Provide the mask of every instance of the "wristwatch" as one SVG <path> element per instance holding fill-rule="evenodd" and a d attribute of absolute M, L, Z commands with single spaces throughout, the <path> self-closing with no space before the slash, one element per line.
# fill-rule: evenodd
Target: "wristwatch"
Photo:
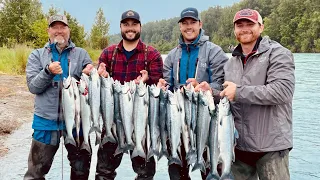
<path fill-rule="evenodd" d="M 49 69 L 49 65 L 48 63 L 45 67 L 45 70 L 46 74 L 50 75 L 51 74 L 52 74 L 50 70 Z"/>

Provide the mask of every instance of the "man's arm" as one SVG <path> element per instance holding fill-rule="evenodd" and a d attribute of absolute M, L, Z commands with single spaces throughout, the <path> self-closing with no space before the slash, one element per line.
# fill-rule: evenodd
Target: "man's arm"
<path fill-rule="evenodd" d="M 173 58 L 174 52 L 176 48 L 172 50 L 171 50 L 167 56 L 164 62 L 163 69 L 163 78 L 168 84 L 169 82 L 169 86 L 174 86 L 173 77 L 174 73 L 173 75 Z"/>
<path fill-rule="evenodd" d="M 34 94 L 40 94 L 44 92 L 47 88 L 47 87 L 51 85 L 52 81 L 52 80 L 55 75 L 51 73 L 48 67 L 48 65 L 43 70 L 43 68 L 40 61 L 40 57 L 39 50 L 35 50 L 29 55 L 28 60 L 28 62 L 26 68 L 26 73 L 27 85 L 29 89 L 30 92 Z"/>
<path fill-rule="evenodd" d="M 163 61 L 160 52 L 155 49 L 153 51 L 148 53 L 148 57 L 146 58 L 150 59 L 149 63 L 148 74 L 149 78 L 146 82 L 146 84 L 150 85 L 158 83 L 159 79 L 163 77 Z"/>
<path fill-rule="evenodd" d="M 270 62 L 268 70 L 266 75 L 267 77 L 266 81 L 266 85 L 249 86 L 247 85 L 237 85 L 235 99 L 235 101 L 243 103 L 263 105 L 275 105 L 287 103 L 292 101 L 294 91 L 295 83 L 295 77 L 294 72 L 295 68 L 294 61 L 292 53 L 288 50 L 282 47 L 278 47 L 270 56 Z"/>
<path fill-rule="evenodd" d="M 213 45 L 214 47 L 210 50 L 209 55 L 209 66 L 211 74 L 210 75 L 210 87 L 216 90 L 221 91 L 223 88 L 222 83 L 223 85 L 224 79 L 224 69 L 223 69 L 225 64 L 228 60 L 229 59 L 223 50 L 219 46 Z"/>

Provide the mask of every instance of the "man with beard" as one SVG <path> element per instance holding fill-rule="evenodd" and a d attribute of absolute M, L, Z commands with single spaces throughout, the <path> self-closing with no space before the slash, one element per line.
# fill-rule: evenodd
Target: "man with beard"
<path fill-rule="evenodd" d="M 140 17 L 138 13 L 132 10 L 128 10 L 122 14 L 120 24 L 122 39 L 119 44 L 113 45 L 103 50 L 99 59 L 99 65 L 98 72 L 101 76 L 106 77 L 111 76 L 115 80 L 119 80 L 122 84 L 133 80 L 137 83 L 142 81 L 149 85 L 156 84 L 162 76 L 162 68 L 163 64 L 161 55 L 155 48 L 148 46 L 140 40 L 141 26 Z M 98 159 L 96 171 L 96 179 L 114 179 L 116 175 L 115 169 L 120 165 L 120 163 L 124 153 L 114 155 L 118 145 L 117 143 L 107 142 L 99 146 L 98 155 Z M 137 173 L 136 179 L 143 180 L 153 179 L 155 172 L 155 161 L 153 156 L 147 160 L 139 156 L 138 156 L 131 159 L 134 172 Z M 104 128 L 101 136 L 103 137 L 106 131 Z"/>
<path fill-rule="evenodd" d="M 224 90 L 220 93 L 221 97 L 226 96 L 231 102 L 231 109 L 234 116 L 235 126 L 239 133 L 239 138 L 235 150 L 235 162 L 232 166 L 232 172 L 235 179 L 280 179 L 289 180 L 289 151 L 293 148 L 292 123 L 292 104 L 295 82 L 295 77 L 294 73 L 295 67 L 292 53 L 278 43 L 269 39 L 269 37 L 261 37 L 264 27 L 262 19 L 258 11 L 250 9 L 243 9 L 236 13 L 233 20 L 234 26 L 234 33 L 239 44 L 232 53 L 232 57 L 226 64 L 224 68 L 225 74 Z M 211 89 L 208 83 L 202 82 L 196 89 Z"/>
<path fill-rule="evenodd" d="M 34 50 L 29 56 L 26 71 L 27 84 L 31 93 L 35 94 L 34 113 L 32 128 L 34 129 L 32 142 L 28 162 L 28 169 L 23 179 L 45 179 L 45 175 L 50 171 L 54 156 L 59 147 L 60 138 L 65 132 L 65 123 L 62 118 L 61 97 L 62 81 L 69 76 L 69 72 L 72 77 L 80 77 L 82 72 L 89 74 L 93 67 L 92 62 L 87 52 L 83 49 L 75 46 L 70 37 L 70 30 L 66 16 L 62 15 L 54 15 L 49 18 L 49 26 L 47 30 L 49 37 L 49 42 L 42 48 Z M 71 170 L 70 179 L 88 179 L 91 159 L 91 147 L 81 148 L 84 136 L 80 136 L 80 144 L 75 145 L 67 143 L 65 146 L 68 152 L 68 158 L 70 162 Z"/>
<path fill-rule="evenodd" d="M 168 83 L 172 90 L 178 88 L 182 85 L 190 84 L 195 87 L 201 82 L 206 81 L 210 83 L 210 87 L 217 90 L 223 90 L 222 84 L 224 80 L 224 74 L 223 67 L 228 58 L 222 48 L 215 44 L 209 41 L 209 36 L 204 35 L 204 31 L 202 28 L 202 22 L 199 18 L 197 9 L 189 7 L 183 10 L 180 15 L 179 25 L 181 33 L 179 41 L 179 45 L 170 51 L 164 63 L 163 79 L 160 79 L 158 85 L 161 87 L 165 87 Z M 176 164 L 169 159 L 169 167 L 168 167 L 170 179 L 176 180 L 181 179 L 190 179 L 189 174 L 189 165 L 193 160 L 187 162 L 186 152 L 182 141 L 180 154 L 182 165 Z M 205 179 L 207 174 L 201 171 L 201 176 Z M 194 166 L 194 170 L 199 168 L 199 164 Z M 204 152 L 204 159 L 207 159 L 206 152 Z M 169 142 L 167 146 L 170 146 Z M 203 163 L 203 168 L 205 168 Z"/>

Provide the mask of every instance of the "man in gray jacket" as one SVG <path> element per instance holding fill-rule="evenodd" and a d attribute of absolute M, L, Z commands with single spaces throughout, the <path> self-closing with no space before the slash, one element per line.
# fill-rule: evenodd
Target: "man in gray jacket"
<path fill-rule="evenodd" d="M 76 47 L 70 40 L 70 30 L 68 26 L 68 22 L 66 16 L 60 15 L 54 15 L 49 18 L 49 26 L 47 30 L 49 35 L 49 42 L 42 48 L 34 50 L 29 56 L 26 71 L 27 84 L 31 93 L 35 94 L 35 107 L 32 128 L 34 129 L 32 142 L 28 162 L 28 169 L 23 179 L 44 179 L 51 167 L 54 156 L 59 146 L 60 138 L 65 131 L 65 124 L 61 115 L 61 96 L 62 80 L 68 77 L 69 73 L 73 77 L 80 77 L 82 72 L 88 74 L 93 67 L 92 62 L 88 54 L 84 49 Z M 68 158 L 70 162 L 71 170 L 71 179 L 88 179 L 91 157 L 91 146 L 85 149 L 81 149 L 70 144 L 65 144 L 68 154 Z M 80 137 L 80 143 L 83 143 L 83 137 Z"/>
<path fill-rule="evenodd" d="M 267 37 L 261 37 L 264 27 L 260 14 L 256 10 L 244 9 L 235 14 L 233 22 L 234 24 L 234 33 L 237 39 L 240 43 L 235 49 L 230 60 L 226 64 L 224 68 L 225 74 L 224 90 L 219 94 L 228 98 L 232 103 L 232 111 L 236 128 L 239 133 L 239 138 L 235 150 L 235 162 L 232 166 L 232 173 L 236 179 L 277 179 L 286 180 L 290 179 L 288 163 L 289 153 L 293 146 L 292 125 L 292 101 L 295 83 L 295 77 L 294 72 L 295 68 L 293 56 L 291 52 L 276 42 L 271 40 Z M 209 84 L 205 82 L 196 87 L 196 90 L 200 89 L 210 89 Z"/>
<path fill-rule="evenodd" d="M 223 68 L 228 58 L 222 48 L 209 41 L 209 36 L 204 35 L 204 31 L 202 28 L 202 23 L 199 18 L 197 9 L 193 8 L 186 8 L 181 13 L 179 23 L 181 34 L 179 41 L 179 45 L 177 47 L 170 51 L 164 63 L 163 75 L 164 79 L 160 79 L 158 84 L 161 88 L 168 84 L 173 88 L 180 88 L 181 85 L 185 85 L 190 82 L 194 87 L 205 80 L 210 83 L 210 87 L 217 90 L 222 90 L 222 84 L 224 80 L 224 73 Z M 169 171 L 170 179 L 190 179 L 189 174 L 189 166 L 186 160 L 186 156 L 184 146 L 181 144 L 181 153 L 182 167 L 179 165 L 174 163 L 169 165 Z M 201 175 L 205 178 L 204 174 Z"/>

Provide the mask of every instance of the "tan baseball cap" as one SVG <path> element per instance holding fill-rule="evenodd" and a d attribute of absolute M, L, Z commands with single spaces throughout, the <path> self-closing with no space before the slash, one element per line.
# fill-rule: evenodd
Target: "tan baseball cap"
<path fill-rule="evenodd" d="M 52 15 L 54 16 L 50 16 L 48 22 L 48 26 L 49 26 L 53 23 L 59 21 L 57 22 L 61 22 L 68 26 L 68 21 L 66 16 L 64 15 Z"/>

